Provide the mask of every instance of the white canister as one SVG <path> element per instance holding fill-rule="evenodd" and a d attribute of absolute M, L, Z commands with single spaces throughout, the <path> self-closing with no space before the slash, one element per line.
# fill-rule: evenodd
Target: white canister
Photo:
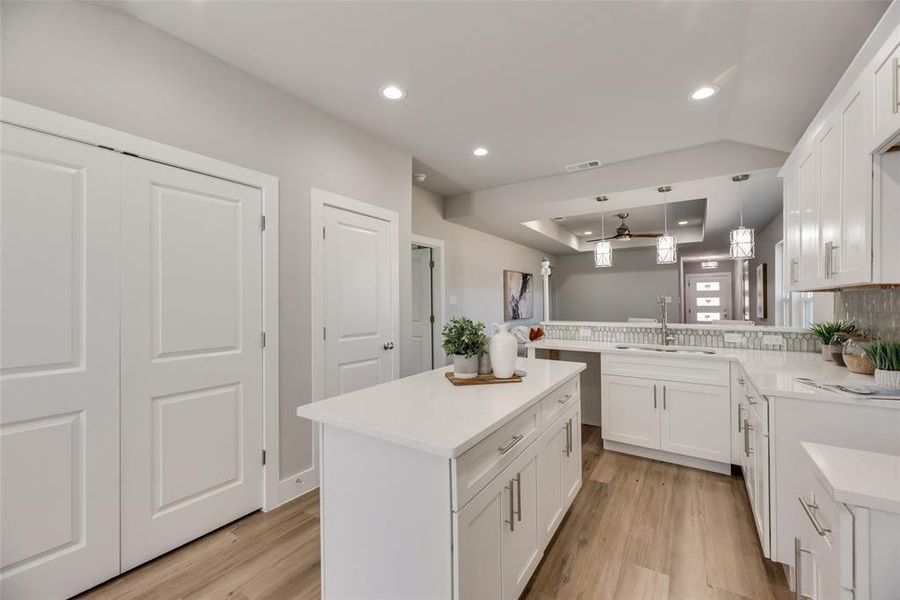
<path fill-rule="evenodd" d="M 515 367 L 518 345 L 516 339 L 508 330 L 508 323 L 498 324 L 494 323 L 491 327 L 496 328 L 497 332 L 490 338 L 489 345 L 489 354 L 494 376 L 501 379 L 506 379 L 512 377 L 515 373 Z"/>

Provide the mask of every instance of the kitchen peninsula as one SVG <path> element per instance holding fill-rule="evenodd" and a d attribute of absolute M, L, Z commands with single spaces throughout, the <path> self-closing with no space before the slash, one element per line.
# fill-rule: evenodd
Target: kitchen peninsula
<path fill-rule="evenodd" d="M 445 377 L 446 367 L 298 407 L 297 415 L 318 422 L 321 494 L 322 597 L 518 598 L 541 559 L 545 548 L 581 486 L 580 400 L 579 374 L 586 368 L 583 363 L 519 358 L 515 367 L 528 373 L 520 383 L 454 387 Z"/>

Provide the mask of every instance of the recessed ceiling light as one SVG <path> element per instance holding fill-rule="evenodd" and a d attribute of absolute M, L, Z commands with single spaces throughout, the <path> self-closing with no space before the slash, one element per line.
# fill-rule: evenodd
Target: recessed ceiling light
<path fill-rule="evenodd" d="M 686 220 L 681 220 L 680 222 L 679 220 L 677 224 L 681 226 L 687 225 L 690 222 Z"/>
<path fill-rule="evenodd" d="M 584 230 L 583 235 L 591 235 L 594 233 L 591 231 L 585 231 Z"/>
<path fill-rule="evenodd" d="M 481 147 L 477 147 L 473 150 L 472 154 L 478 157 L 482 157 L 486 156 L 489 152 L 487 148 Z"/>
<path fill-rule="evenodd" d="M 400 100 L 404 98 L 406 94 L 405 90 L 398 86 L 390 84 L 392 85 L 387 85 L 381 88 L 380 92 L 382 96 L 386 99 L 391 100 Z"/>
<path fill-rule="evenodd" d="M 716 86 L 701 86 L 692 93 L 690 97 L 693 100 L 702 100 L 710 98 L 714 96 L 719 92 L 719 88 Z"/>

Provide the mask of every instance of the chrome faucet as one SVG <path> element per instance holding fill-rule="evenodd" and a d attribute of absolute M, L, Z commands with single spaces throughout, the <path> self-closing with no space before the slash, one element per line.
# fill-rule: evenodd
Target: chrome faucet
<path fill-rule="evenodd" d="M 657 296 L 657 303 L 660 307 L 662 319 L 661 338 L 661 344 L 665 346 L 672 344 L 675 340 L 675 334 L 670 332 L 668 327 L 667 310 L 668 304 L 672 303 L 672 297 L 660 295 L 661 296 Z"/>

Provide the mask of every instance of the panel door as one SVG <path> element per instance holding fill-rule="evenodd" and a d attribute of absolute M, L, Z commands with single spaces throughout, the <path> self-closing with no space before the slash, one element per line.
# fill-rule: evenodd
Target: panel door
<path fill-rule="evenodd" d="M 811 151 L 801 162 L 799 169 L 800 251 L 798 277 L 800 289 L 807 289 L 820 283 L 820 273 L 819 248 L 820 240 L 819 221 L 820 217 L 819 208 L 819 189 L 818 154 Z"/>
<path fill-rule="evenodd" d="M 755 410 L 751 410 L 750 432 L 751 436 L 751 445 L 748 450 L 751 456 L 754 474 L 752 507 L 754 519 L 764 556 L 770 557 L 769 540 L 770 507 L 769 488 L 769 464 L 768 437 L 764 432 L 763 426 L 756 415 Z"/>
<path fill-rule="evenodd" d="M 502 599 L 516 600 L 521 594 L 542 557 L 537 509 L 538 478 L 537 474 L 538 448 L 536 444 L 532 444 L 498 476 L 505 483 L 501 508 L 503 512 L 502 565 Z"/>
<path fill-rule="evenodd" d="M 432 321 L 433 309 L 432 286 L 432 249 L 425 247 L 413 247 L 411 251 L 412 255 L 411 275 L 412 307 L 409 354 L 409 364 L 403 376 L 407 376 L 435 368 L 433 358 L 433 336 Z"/>
<path fill-rule="evenodd" d="M 727 387 L 723 387 L 673 382 L 659 384 L 662 390 L 661 447 L 664 451 L 730 464 L 731 457 L 730 438 L 730 395 Z"/>
<path fill-rule="evenodd" d="M 801 251 L 801 232 L 799 175 L 796 171 L 785 175 L 783 189 L 783 213 L 785 246 L 783 272 L 785 289 L 789 291 L 797 291 L 799 284 L 799 270 Z"/>
<path fill-rule="evenodd" d="M 897 42 L 896 36 L 892 36 L 893 50 L 874 69 L 874 90 L 872 138 L 867 148 L 873 150 L 895 137 L 900 128 L 900 81 L 898 77 L 900 73 L 900 46 Z"/>
<path fill-rule="evenodd" d="M 396 358 L 392 336 L 391 307 L 392 274 L 391 265 L 391 226 L 387 221 L 326 205 L 325 210 L 324 276 L 325 356 L 325 396 L 329 397 L 357 390 L 391 380 L 393 376 L 393 362 Z"/>
<path fill-rule="evenodd" d="M 502 473 L 475 496 L 458 512 L 454 514 L 454 554 L 456 579 L 454 587 L 456 600 L 463 600 L 487 598 L 501 598 L 503 582 L 503 529 L 509 525 L 502 522 L 506 514 L 503 508 L 504 502 L 508 503 L 509 499 L 504 492 L 504 486 L 509 484 Z"/>
<path fill-rule="evenodd" d="M 832 267 L 834 281 L 843 285 L 870 282 L 872 278 L 872 212 L 873 200 L 872 179 L 873 159 L 867 148 L 868 117 L 866 95 L 862 88 L 857 88 L 844 104 L 840 113 L 842 134 L 840 247 L 833 250 Z"/>
<path fill-rule="evenodd" d="M 564 508 L 568 509 L 581 487 L 582 480 L 581 423 L 581 416 L 580 403 L 576 403 L 563 417 L 568 426 L 568 444 L 564 444 L 561 454 L 562 462 L 562 484 Z"/>
<path fill-rule="evenodd" d="M 734 313 L 732 309 L 733 294 L 732 285 L 732 274 L 727 272 L 715 272 L 717 273 L 689 274 L 684 277 L 687 288 L 688 305 L 686 309 L 687 323 L 708 323 L 717 321 L 734 319 Z"/>
<path fill-rule="evenodd" d="M 819 273 L 826 286 L 833 278 L 833 273 L 839 270 L 839 251 L 843 246 L 841 238 L 842 200 L 842 147 L 843 143 L 841 121 L 838 115 L 826 122 L 818 142 L 819 163 L 820 221 Z M 856 199 L 857 203 L 864 199 Z"/>
<path fill-rule="evenodd" d="M 541 546 L 544 547 L 553 535 L 562 519 L 564 513 L 563 506 L 562 456 L 566 449 L 566 424 L 568 420 L 565 416 L 549 425 L 538 442 L 539 446 L 538 455 L 538 488 L 537 505 L 539 527 L 541 536 Z"/>
<path fill-rule="evenodd" d="M 601 386 L 601 405 L 603 425 L 603 439 L 655 449 L 660 449 L 659 402 L 657 384 L 652 380 L 611 375 L 603 375 Z"/>
<path fill-rule="evenodd" d="M 66 598 L 119 573 L 119 357 L 118 352 L 119 318 L 118 209 L 120 156 L 95 147 L 3 124 L 0 217 L 0 327 L 2 338 L 0 362 L 0 598 Z"/>
<path fill-rule="evenodd" d="M 123 429 L 122 568 L 128 569 L 261 507 L 262 491 L 262 383 L 261 190 L 143 160 L 127 158 L 123 168 L 122 222 L 123 246 L 122 425 Z"/>

